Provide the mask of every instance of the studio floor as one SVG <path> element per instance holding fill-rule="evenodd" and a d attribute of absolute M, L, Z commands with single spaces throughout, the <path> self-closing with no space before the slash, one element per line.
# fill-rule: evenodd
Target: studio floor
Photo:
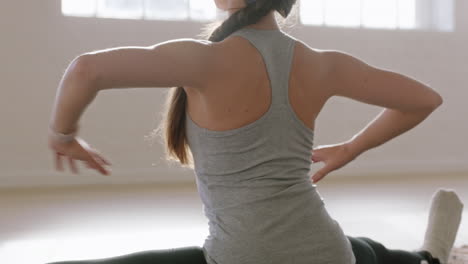
<path fill-rule="evenodd" d="M 0 263 L 29 264 L 41 264 L 54 261 L 110 257 L 139 251 L 196 245 L 201 245 L 207 233 L 207 221 L 203 215 L 201 202 L 197 193 L 195 183 L 167 185 L 155 184 L 137 185 L 83 186 L 79 187 L 0 189 Z M 318 191 L 323 198 L 330 215 L 339 222 L 347 236 L 367 236 L 382 243 L 389 248 L 413 250 L 421 246 L 427 222 L 431 197 L 438 188 L 455 189 L 465 206 L 455 246 L 460 246 L 468 243 L 468 175 L 457 174 L 441 176 L 413 176 L 385 177 L 337 179 L 329 178 L 318 183 Z"/>

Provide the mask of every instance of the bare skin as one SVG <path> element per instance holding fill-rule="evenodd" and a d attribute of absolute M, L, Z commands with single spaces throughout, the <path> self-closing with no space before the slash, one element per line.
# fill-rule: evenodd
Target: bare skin
<path fill-rule="evenodd" d="M 184 87 L 188 97 L 188 113 L 195 123 L 207 129 L 220 131 L 234 129 L 255 121 L 265 113 L 270 105 L 271 91 L 264 63 L 260 54 L 248 41 L 238 36 L 231 36 L 220 42 L 213 43 L 204 40 L 180 39 L 164 42 L 148 47 L 122 47 L 86 53 L 78 57 L 70 64 L 59 85 L 50 125 L 57 132 L 67 134 L 78 129 L 79 117 L 100 91 L 120 88 L 143 87 L 155 88 Z M 315 131 L 315 121 L 326 102 L 333 96 L 344 96 L 363 103 L 381 106 L 385 109 L 361 131 L 346 142 L 314 148 L 311 159 L 315 162 L 324 162 L 325 166 L 313 175 L 312 179 L 317 182 L 330 172 L 344 166 L 366 150 L 376 147 L 409 130 L 421 122 L 442 104 L 442 97 L 431 88 L 420 82 L 398 73 L 374 67 L 344 52 L 314 49 L 299 40 L 295 45 L 288 92 L 292 108 L 304 125 Z M 62 169 L 61 156 L 68 157 L 72 171 L 77 172 L 74 160 L 82 160 L 91 168 L 107 175 L 104 165 L 110 165 L 98 151 L 93 149 L 82 139 L 64 144 L 50 137 L 49 144 L 55 155 L 57 168 Z M 278 29 L 273 11 L 256 23 L 247 27 L 266 30 Z M 230 0 L 215 0 L 216 4 L 232 13 L 238 9 L 239 0 L 232 0 L 232 5 L 225 5 Z"/>
<path fill-rule="evenodd" d="M 213 47 L 215 56 L 219 59 L 219 74 L 214 75 L 206 84 L 203 90 L 188 86 L 184 87 L 188 95 L 188 111 L 193 120 L 202 127 L 212 130 L 230 130 L 248 124 L 258 119 L 268 110 L 271 100 L 271 89 L 265 66 L 261 56 L 255 48 L 248 41 L 241 37 L 233 36 L 226 39 Z M 289 96 L 291 104 L 297 115 L 310 129 L 315 130 L 314 122 L 326 101 L 332 95 L 321 87 L 320 71 L 310 71 L 309 69 L 319 67 L 318 61 L 305 61 L 304 58 L 313 56 L 303 43 L 296 43 L 289 84 Z"/>

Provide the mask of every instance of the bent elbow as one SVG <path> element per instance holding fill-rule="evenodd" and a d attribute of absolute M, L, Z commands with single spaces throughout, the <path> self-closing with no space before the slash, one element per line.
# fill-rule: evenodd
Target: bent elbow
<path fill-rule="evenodd" d="M 89 83 L 95 83 L 97 79 L 96 71 L 93 68 L 92 59 L 92 55 L 84 54 L 75 58 L 72 63 L 73 67 L 73 71 L 75 75 Z"/>
<path fill-rule="evenodd" d="M 441 95 L 440 94 L 436 94 L 433 104 L 434 109 L 439 107 L 439 106 L 443 104 L 443 99 Z"/>

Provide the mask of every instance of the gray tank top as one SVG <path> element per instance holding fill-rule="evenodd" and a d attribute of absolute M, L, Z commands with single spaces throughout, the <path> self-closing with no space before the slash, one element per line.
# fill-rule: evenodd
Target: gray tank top
<path fill-rule="evenodd" d="M 203 211 L 208 219 L 209 233 L 203 245 L 203 250 L 208 264 L 325 264 L 355 264 L 355 258 L 349 241 L 343 232 L 340 225 L 328 214 L 322 198 L 311 181 L 309 174 L 314 132 L 299 119 L 290 105 L 288 97 L 288 86 L 294 48 L 296 39 L 281 30 L 261 30 L 250 28 L 242 28 L 231 35 L 246 38 L 260 53 L 266 65 L 272 91 L 272 102 L 267 112 L 255 121 L 244 126 L 230 130 L 220 131 L 209 130 L 196 124 L 187 112 L 187 140 L 194 159 L 194 166 L 198 191 L 203 204 Z"/>

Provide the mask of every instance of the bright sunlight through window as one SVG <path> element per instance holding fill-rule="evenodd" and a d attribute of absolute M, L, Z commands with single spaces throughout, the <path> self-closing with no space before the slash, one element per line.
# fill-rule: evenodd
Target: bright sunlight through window
<path fill-rule="evenodd" d="M 343 27 L 358 27 L 371 28 L 394 29 L 433 29 L 443 31 L 453 31 L 454 23 L 454 7 L 453 0 L 347 0 L 300 0 L 300 18 L 302 23 L 308 25 Z"/>
<path fill-rule="evenodd" d="M 454 31 L 454 0 L 298 0 L 300 21 L 304 25 L 336 27 L 355 27 L 389 29 L 429 29 L 443 31 Z M 62 14 L 69 16 L 97 17 L 106 18 L 143 19 L 164 20 L 186 20 L 209 21 L 225 17 L 225 12 L 217 9 L 213 0 L 62 0 Z"/>
<path fill-rule="evenodd" d="M 203 21 L 214 20 L 218 15 L 217 9 L 213 0 L 62 0 L 62 14 L 69 16 L 79 16 L 90 17 L 113 18 L 140 19 L 168 20 L 198 20 Z"/>

